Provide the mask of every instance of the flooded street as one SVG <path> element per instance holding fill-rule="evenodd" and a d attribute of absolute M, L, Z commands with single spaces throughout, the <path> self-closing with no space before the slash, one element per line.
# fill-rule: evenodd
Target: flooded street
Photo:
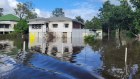
<path fill-rule="evenodd" d="M 104 37 L 100 39 L 99 38 L 93 41 L 93 43 L 85 44 L 83 38 L 55 38 L 51 41 L 47 41 L 45 37 L 38 37 L 26 39 L 25 47 L 27 52 L 23 52 L 17 53 L 24 47 L 23 45 L 24 40 L 20 37 L 22 36 L 16 37 L 2 36 L 1 34 L 0 39 L 0 75 L 1 79 L 54 79 L 102 79 L 102 77 L 106 79 L 139 79 L 140 77 L 140 68 L 139 70 L 140 62 L 140 41 L 133 39 L 128 38 L 124 38 L 110 37 L 108 40 L 108 37 Z M 125 50 L 126 46 L 128 50 L 128 54 L 127 61 L 125 64 Z"/>

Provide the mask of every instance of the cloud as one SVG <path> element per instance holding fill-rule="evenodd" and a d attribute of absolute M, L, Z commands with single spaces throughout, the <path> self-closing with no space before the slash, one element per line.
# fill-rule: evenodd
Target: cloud
<path fill-rule="evenodd" d="M 119 0 L 108 0 L 112 3 L 111 4 L 117 5 L 121 5 L 120 4 Z M 107 0 L 102 0 L 102 2 L 109 1 Z"/>
<path fill-rule="evenodd" d="M 67 9 L 67 10 L 65 10 L 65 15 L 72 18 L 75 18 L 75 16 L 81 16 L 83 19 L 85 19 L 85 20 L 91 20 L 94 16 L 97 16 L 97 14 L 99 13 L 97 8 L 96 8 L 96 5 L 94 5 L 95 3 L 93 3 L 93 1 L 95 1 L 95 0 L 89 0 L 84 2 L 79 2 L 79 3 L 76 3 L 74 4 L 74 7 L 77 7 L 73 9 Z M 92 2 L 91 2 L 92 1 Z"/>
<path fill-rule="evenodd" d="M 107 0 L 87 0 L 88 2 L 93 3 L 93 2 L 98 3 L 104 3 L 105 1 L 109 1 Z M 108 0 L 112 3 L 110 4 L 119 5 L 120 4 L 119 0 Z"/>
<path fill-rule="evenodd" d="M 88 20 L 92 19 L 92 17 L 97 15 L 98 12 L 99 11 L 94 8 L 95 7 L 92 3 L 91 5 L 91 1 L 96 1 L 94 0 L 90 0 L 80 3 L 76 3 L 73 5 L 72 6 L 76 7 L 72 9 L 65 9 L 64 12 L 65 10 L 65 14 L 67 17 L 74 18 L 76 17 L 74 16 L 80 16 L 86 20 Z M 10 13 L 14 14 L 14 8 L 16 8 L 16 6 L 19 2 L 16 0 L 1 0 L 0 5 L 1 8 L 4 8 L 4 14 L 10 14 Z M 35 8 L 35 12 L 37 13 L 39 17 L 46 17 L 46 18 L 51 16 L 51 11 L 48 11 L 37 8 Z"/>
<path fill-rule="evenodd" d="M 12 9 L 16 8 L 16 6 L 19 2 L 15 0 L 0 0 L 0 8 L 3 8 L 4 10 L 4 14 L 14 13 L 14 10 Z"/>
<path fill-rule="evenodd" d="M 43 17 L 47 18 L 51 16 L 51 12 L 47 11 L 44 11 L 37 8 L 35 8 L 35 12 L 37 13 L 38 17 Z"/>
<path fill-rule="evenodd" d="M 96 17 L 98 13 L 98 10 L 93 7 L 96 7 L 92 4 L 87 2 L 84 2 L 80 3 L 76 3 L 72 5 L 76 8 L 70 9 L 64 9 L 65 15 L 67 17 L 73 18 L 73 19 L 77 16 L 81 16 L 83 19 L 88 20 L 92 19 L 95 15 Z M 38 15 L 40 17 L 50 17 L 51 15 L 51 11 L 45 11 L 44 9 L 44 11 L 40 9 L 36 8 L 35 11 Z"/>
<path fill-rule="evenodd" d="M 88 8 L 76 8 L 78 9 L 73 9 L 65 10 L 65 15 L 68 17 L 75 18 L 75 16 L 80 16 L 84 19 L 86 20 L 90 20 L 95 16 L 97 16 L 98 12 L 98 10 L 96 10 Z"/>
<path fill-rule="evenodd" d="M 85 2 L 79 2 L 75 3 L 72 5 L 71 6 L 75 7 L 70 9 L 65 9 L 64 12 L 65 10 L 65 14 L 66 16 L 71 18 L 75 18 L 75 16 L 81 16 L 83 19 L 88 20 L 92 19 L 95 15 L 96 17 L 99 12 L 97 7 L 100 7 L 94 4 L 98 3 L 102 3 L 101 4 L 107 0 L 85 0 Z M 12 9 L 16 8 L 16 6 L 19 2 L 16 0 L 1 0 L 0 3 L 0 7 L 4 8 L 4 14 L 6 14 L 13 13 L 14 15 L 14 10 Z M 35 12 L 37 13 L 39 17 L 50 17 L 51 15 L 51 11 L 44 10 L 37 8 L 35 8 Z M 110 2 L 114 4 L 118 4 L 118 2 L 116 3 L 117 0 L 109 0 L 112 1 Z"/>

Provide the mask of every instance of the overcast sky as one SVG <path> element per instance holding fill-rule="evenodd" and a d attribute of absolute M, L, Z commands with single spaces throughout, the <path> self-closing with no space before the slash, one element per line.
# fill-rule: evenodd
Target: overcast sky
<path fill-rule="evenodd" d="M 65 16 L 72 18 L 74 18 L 76 16 L 80 16 L 86 20 L 90 20 L 90 19 L 94 17 L 92 16 L 97 16 L 99 8 L 101 8 L 104 1 L 107 1 L 105 0 L 0 0 L 0 7 L 3 8 L 4 8 L 4 14 L 10 14 L 10 13 L 14 14 L 14 13 L 13 9 L 16 8 L 16 4 L 20 2 L 24 2 L 29 1 L 33 2 L 33 3 L 35 10 L 39 17 L 50 17 L 51 15 L 52 10 L 54 10 L 56 8 L 63 8 L 65 12 Z M 112 4 L 116 4 L 116 5 L 120 3 L 116 0 L 110 0 Z"/>

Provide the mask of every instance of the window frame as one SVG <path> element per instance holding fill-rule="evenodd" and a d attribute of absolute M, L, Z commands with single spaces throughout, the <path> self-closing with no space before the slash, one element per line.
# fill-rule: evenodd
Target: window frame
<path fill-rule="evenodd" d="M 32 29 L 42 29 L 42 25 L 40 24 L 33 24 L 32 27 Z"/>
<path fill-rule="evenodd" d="M 58 24 L 52 24 L 53 29 L 54 28 L 58 28 Z"/>
<path fill-rule="evenodd" d="M 69 24 L 67 23 L 65 24 L 64 25 L 65 28 L 69 28 Z M 66 25 L 67 25 L 67 26 L 66 27 Z"/>

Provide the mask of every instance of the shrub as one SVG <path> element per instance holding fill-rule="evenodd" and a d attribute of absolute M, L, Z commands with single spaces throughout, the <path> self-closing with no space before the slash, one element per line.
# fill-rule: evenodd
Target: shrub
<path fill-rule="evenodd" d="M 93 35 L 87 35 L 89 36 L 84 36 L 84 42 L 87 44 L 93 43 L 95 39 L 95 36 Z"/>

